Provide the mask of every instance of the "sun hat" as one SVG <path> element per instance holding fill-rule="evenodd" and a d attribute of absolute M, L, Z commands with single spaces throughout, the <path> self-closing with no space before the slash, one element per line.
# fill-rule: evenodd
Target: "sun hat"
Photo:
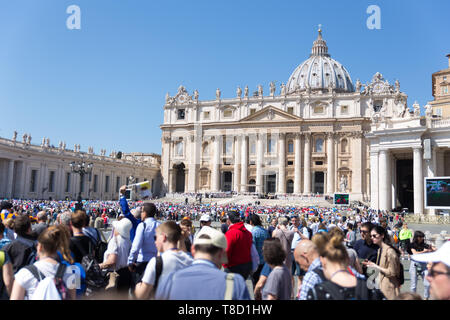
<path fill-rule="evenodd" d="M 119 221 L 113 221 L 112 224 L 113 228 L 118 231 L 118 232 L 123 238 L 130 239 L 130 231 L 132 227 L 132 225 L 131 221 L 127 218 L 124 218 Z"/>
<path fill-rule="evenodd" d="M 411 259 L 418 262 L 441 262 L 445 264 L 449 267 L 450 267 L 450 241 L 446 241 L 438 250 L 429 253 L 415 254 L 411 256 Z"/>

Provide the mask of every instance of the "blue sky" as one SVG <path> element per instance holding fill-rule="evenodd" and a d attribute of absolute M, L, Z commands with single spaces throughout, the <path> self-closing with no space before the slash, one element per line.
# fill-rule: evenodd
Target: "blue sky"
<path fill-rule="evenodd" d="M 237 86 L 249 86 L 251 93 L 261 83 L 267 93 L 269 81 L 286 82 L 296 67 L 309 56 L 312 44 L 317 36 L 317 24 L 323 24 L 323 37 L 327 42 L 331 56 L 346 67 L 355 83 L 358 78 L 365 84 L 378 71 L 392 84 L 399 78 L 402 91 L 408 94 L 409 107 L 417 100 L 422 107 L 431 99 L 431 74 L 448 67 L 446 54 L 450 53 L 450 0 L 419 1 L 382 0 L 300 1 L 235 1 L 193 0 L 189 1 L 99 0 L 0 0 L 0 103 L 1 117 L 0 136 L 11 138 L 15 129 L 21 138 L 24 132 L 32 134 L 32 143 L 39 144 L 45 135 L 56 147 L 62 139 L 71 150 L 76 142 L 84 152 L 92 145 L 96 153 L 103 149 L 127 152 L 161 152 L 161 131 L 159 127 L 163 120 L 163 108 L 166 91 L 174 95 L 181 84 L 191 93 L 197 88 L 201 100 L 214 98 L 216 87 L 221 89 L 223 98 L 234 97 Z M 369 5 L 378 5 L 381 10 L 381 30 L 369 30 L 365 24 L 370 15 L 365 12 Z M 81 30 L 68 30 L 66 8 L 77 4 L 81 10 Z"/>

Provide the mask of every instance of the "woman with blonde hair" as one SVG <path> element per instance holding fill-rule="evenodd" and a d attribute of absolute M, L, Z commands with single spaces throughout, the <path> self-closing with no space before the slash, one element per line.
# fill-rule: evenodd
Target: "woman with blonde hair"
<path fill-rule="evenodd" d="M 71 270 L 67 269 L 65 264 L 59 262 L 58 250 L 63 251 L 60 253 L 70 259 L 70 253 L 67 257 L 68 249 L 67 230 L 62 226 L 51 226 L 42 232 L 38 238 L 37 250 L 38 260 L 31 266 L 35 267 L 30 270 L 30 266 L 25 267 L 16 272 L 10 299 L 15 300 L 33 299 L 33 295 L 40 281 L 47 277 L 54 277 L 60 272 L 67 291 L 66 296 L 61 299 L 75 299 L 75 286 L 69 281 L 73 275 Z M 30 271 L 35 270 L 36 272 Z"/>

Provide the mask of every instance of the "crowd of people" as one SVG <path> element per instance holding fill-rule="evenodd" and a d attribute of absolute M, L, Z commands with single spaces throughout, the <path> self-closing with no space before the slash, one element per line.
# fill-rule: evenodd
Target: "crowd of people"
<path fill-rule="evenodd" d="M 184 300 L 383 300 L 423 299 L 416 293 L 419 279 L 424 285 L 424 299 L 450 300 L 450 241 L 438 249 L 427 243 L 424 232 L 410 230 L 401 215 L 364 208 L 335 208 L 217 204 L 154 202 L 132 202 L 125 199 L 126 187 L 120 189 L 120 201 L 84 201 L 82 205 L 69 201 L 42 201 L 6 200 L 1 202 L 0 245 L 0 298 L 13 300 L 32 299 L 155 299 Z M 410 258 L 409 272 L 411 281 L 410 290 L 402 290 L 405 281 L 403 264 Z M 109 225 L 112 231 L 107 240 L 100 231 Z M 193 221 L 199 221 L 200 227 L 195 228 Z"/>

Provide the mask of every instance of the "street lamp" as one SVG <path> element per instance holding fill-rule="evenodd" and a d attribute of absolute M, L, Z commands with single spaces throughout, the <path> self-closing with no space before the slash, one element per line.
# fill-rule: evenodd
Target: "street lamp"
<path fill-rule="evenodd" d="M 82 199 L 81 195 L 82 191 L 82 184 L 84 175 L 92 173 L 93 163 L 89 163 L 86 167 L 86 165 L 84 161 L 82 162 L 72 162 L 70 163 L 70 167 L 72 172 L 80 175 L 80 185 L 79 194 L 77 199 L 78 203 L 76 205 L 76 210 L 81 209 L 82 209 Z"/>

